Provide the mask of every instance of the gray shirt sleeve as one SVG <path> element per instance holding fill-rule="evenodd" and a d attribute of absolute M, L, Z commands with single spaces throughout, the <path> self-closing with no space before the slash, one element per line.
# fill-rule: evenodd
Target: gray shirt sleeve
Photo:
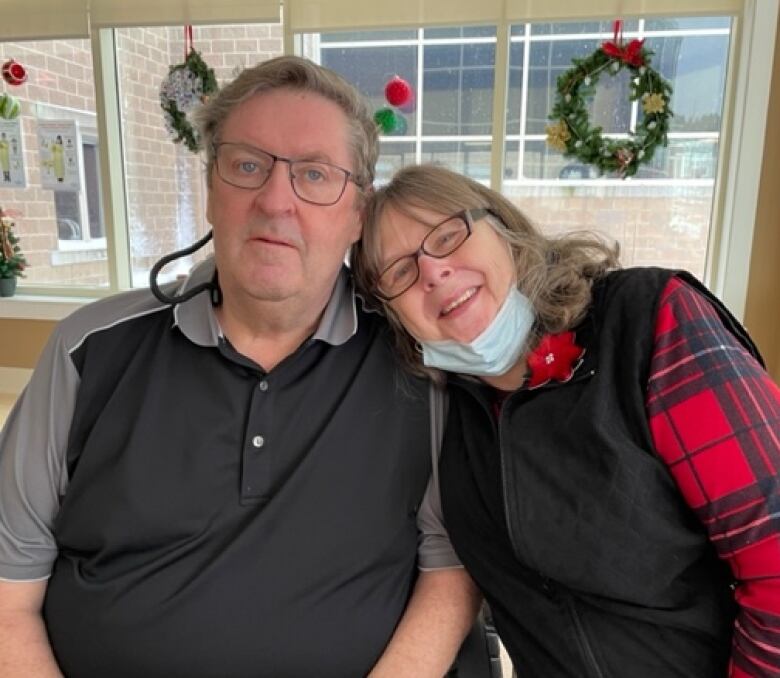
<path fill-rule="evenodd" d="M 446 400 L 446 391 L 441 387 L 431 383 L 430 401 L 432 473 L 417 516 L 417 522 L 420 534 L 420 542 L 418 547 L 419 561 L 418 566 L 422 571 L 463 567 L 455 553 L 444 525 L 438 473 L 438 463 L 444 432 L 447 405 Z"/>
<path fill-rule="evenodd" d="M 79 381 L 79 376 L 65 347 L 58 327 L 54 330 L 28 385 L 15 404 L 0 435 L 0 579 L 26 581 L 48 578 L 58 549 L 52 534 L 53 523 L 59 509 L 59 502 L 67 487 L 66 448 Z"/>

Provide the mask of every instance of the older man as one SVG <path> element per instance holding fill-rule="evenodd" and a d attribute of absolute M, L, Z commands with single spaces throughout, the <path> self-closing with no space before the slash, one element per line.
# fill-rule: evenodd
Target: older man
<path fill-rule="evenodd" d="M 424 493 L 431 469 L 428 385 L 400 374 L 392 357 L 385 323 L 358 304 L 342 259 L 360 232 L 360 203 L 372 184 L 378 141 L 368 109 L 352 88 L 337 75 L 299 58 L 281 57 L 244 72 L 201 110 L 200 126 L 208 157 L 208 218 L 213 227 L 215 256 L 196 268 L 180 290 L 165 289 L 174 304 L 161 304 L 147 291 L 132 292 L 89 305 L 60 324 L 0 440 L 0 654 L 2 676 L 155 677 L 257 677 L 442 676 L 473 618 L 477 599 L 472 584 L 458 564 Z"/>

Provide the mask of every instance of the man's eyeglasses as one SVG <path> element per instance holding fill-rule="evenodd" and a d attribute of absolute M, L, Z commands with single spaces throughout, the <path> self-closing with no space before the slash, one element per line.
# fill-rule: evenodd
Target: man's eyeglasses
<path fill-rule="evenodd" d="M 472 232 L 474 223 L 491 213 L 490 209 L 476 208 L 457 213 L 438 224 L 424 237 L 418 250 L 411 254 L 398 258 L 386 267 L 379 275 L 374 287 L 375 295 L 385 301 L 391 301 L 404 293 L 414 285 L 419 278 L 420 272 L 418 260 L 422 254 L 436 258 L 443 258 L 453 253 L 468 239 Z"/>
<path fill-rule="evenodd" d="M 239 188 L 252 190 L 261 188 L 267 181 L 278 161 L 286 162 L 288 166 L 288 174 L 295 195 L 305 202 L 322 206 L 332 205 L 339 201 L 345 190 L 347 182 L 351 181 L 357 184 L 353 173 L 336 165 L 318 160 L 295 160 L 275 155 L 261 149 L 240 143 L 220 142 L 213 145 L 217 175 L 226 183 Z"/>

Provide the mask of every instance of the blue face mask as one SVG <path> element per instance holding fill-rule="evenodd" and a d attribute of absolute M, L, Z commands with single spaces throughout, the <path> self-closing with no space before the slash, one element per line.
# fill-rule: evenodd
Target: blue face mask
<path fill-rule="evenodd" d="M 499 376 L 510 370 L 518 360 L 533 325 L 534 319 L 533 309 L 530 301 L 512 285 L 507 297 L 496 316 L 484 331 L 470 343 L 462 343 L 451 340 L 431 342 L 421 342 L 424 365 L 442 370 L 477 376 Z"/>

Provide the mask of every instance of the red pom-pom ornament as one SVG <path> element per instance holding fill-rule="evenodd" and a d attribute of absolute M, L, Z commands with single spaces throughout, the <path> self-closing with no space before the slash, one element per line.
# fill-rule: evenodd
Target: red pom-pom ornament
<path fill-rule="evenodd" d="M 2 74 L 3 78 L 9 85 L 18 86 L 24 83 L 27 79 L 26 69 L 19 63 L 12 59 L 5 62 L 2 67 Z"/>
<path fill-rule="evenodd" d="M 401 77 L 396 75 L 385 85 L 385 96 L 388 102 L 393 106 L 402 107 L 409 103 L 413 96 L 413 91 L 411 85 Z"/>

